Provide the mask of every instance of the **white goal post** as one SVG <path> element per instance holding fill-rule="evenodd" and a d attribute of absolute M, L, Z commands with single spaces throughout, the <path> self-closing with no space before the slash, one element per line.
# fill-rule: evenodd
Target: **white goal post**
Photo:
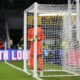
<path fill-rule="evenodd" d="M 36 40 L 32 43 L 34 44 L 33 55 L 34 53 L 33 58 L 34 65 L 33 68 L 33 75 L 35 78 L 39 77 L 40 71 L 38 68 L 40 67 L 40 63 L 39 63 L 37 54 L 39 45 L 37 40 L 36 35 L 38 35 L 38 26 L 42 27 L 45 38 L 43 41 L 43 73 L 43 77 L 62 76 L 80 76 L 80 27 L 79 23 L 80 23 L 79 17 L 80 19 L 79 13 L 80 15 L 79 8 L 80 8 L 79 3 L 80 3 L 79 0 L 75 0 L 73 1 L 69 0 L 68 0 L 68 4 L 57 5 L 51 4 L 39 4 L 36 2 L 24 11 L 24 71 L 31 72 L 29 63 L 30 63 L 29 59 L 30 57 L 30 53 L 27 54 L 28 61 L 26 61 L 26 56 L 25 56 L 27 51 L 25 50 L 30 50 L 31 43 L 28 40 L 29 33 L 28 33 L 32 26 L 34 29 L 31 33 L 33 32 L 34 33 L 30 35 L 34 35 L 33 39 Z M 77 2 L 75 4 L 74 1 Z"/>

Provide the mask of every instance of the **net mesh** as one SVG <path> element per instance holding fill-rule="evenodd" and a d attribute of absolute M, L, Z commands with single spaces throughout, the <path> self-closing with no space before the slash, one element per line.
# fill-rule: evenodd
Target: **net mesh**
<path fill-rule="evenodd" d="M 75 73 L 75 74 L 78 73 L 76 74 L 80 73 L 79 68 L 80 67 L 79 64 L 79 58 L 77 58 L 79 54 L 79 52 L 78 48 L 79 48 L 77 44 L 76 31 L 76 25 L 73 24 L 77 22 L 75 22 L 76 20 L 76 16 L 72 16 L 72 23 L 71 21 L 72 26 L 71 31 L 72 31 L 70 35 L 69 31 L 68 20 L 68 16 L 64 17 L 66 16 L 62 16 L 58 15 L 56 16 L 38 16 L 38 25 L 36 26 L 41 26 L 43 30 L 45 36 L 45 40 L 43 42 L 43 59 L 44 67 L 43 72 L 44 70 L 44 76 L 59 75 L 71 75 Z M 33 26 L 33 22 L 34 14 L 32 13 L 28 13 L 28 17 L 27 21 L 28 20 L 27 31 L 27 33 L 29 29 Z M 31 43 L 27 42 L 28 43 L 27 48 L 30 49 L 30 44 Z M 37 69 L 38 71 L 40 67 L 38 63 L 38 67 Z M 71 39 L 70 37 L 71 34 Z M 30 67 L 30 65 L 28 66 Z M 30 70 L 30 68 L 28 69 Z M 38 62 L 39 64 L 39 61 Z"/>
<path fill-rule="evenodd" d="M 68 24 L 69 23 L 68 19 L 69 21 L 68 10 L 68 6 L 66 5 L 52 5 L 42 4 L 38 4 L 38 9 L 37 22 L 38 22 L 37 26 L 41 26 L 43 30 L 45 36 L 45 40 L 43 42 L 43 62 L 44 70 L 43 68 L 44 74 L 44 76 L 61 75 L 68 75 L 79 74 L 80 72 L 79 67 L 80 69 L 80 64 L 79 62 L 80 58 L 79 56 L 80 54 L 79 50 L 79 46 L 77 38 L 77 28 L 76 15 L 71 14 L 77 12 L 76 11 L 76 4 L 74 3 L 72 3 L 71 8 L 72 6 L 71 11 L 72 13 L 70 14 L 70 18 L 71 22 L 72 23 Z M 28 14 L 27 17 L 28 23 L 27 27 L 27 31 L 28 33 L 28 29 L 32 26 L 34 26 L 33 19 L 34 19 L 34 15 L 33 10 L 31 10 L 26 14 Z M 41 14 L 44 13 L 52 13 L 50 12 L 55 13 L 56 13 L 56 15 L 50 16 L 51 15 L 47 16 L 39 16 L 40 12 Z M 30 49 L 30 44 L 27 40 L 28 46 L 27 44 L 27 49 Z M 38 66 L 37 70 L 39 70 L 40 66 L 39 67 L 39 62 L 38 60 L 37 68 Z M 59 12 L 65 13 L 64 15 L 60 15 Z M 30 65 L 29 66 L 30 68 Z"/>

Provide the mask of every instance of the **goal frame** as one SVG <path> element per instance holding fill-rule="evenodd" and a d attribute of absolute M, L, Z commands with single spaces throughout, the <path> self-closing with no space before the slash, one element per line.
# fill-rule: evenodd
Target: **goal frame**
<path fill-rule="evenodd" d="M 35 36 L 37 35 L 37 15 L 39 10 L 38 10 L 38 3 L 36 2 L 28 8 L 24 10 L 24 31 L 23 32 L 24 32 L 24 65 L 23 66 L 24 67 L 24 70 L 25 72 L 28 71 L 27 68 L 26 64 L 27 64 L 25 55 L 26 55 L 26 46 L 27 46 L 27 41 L 26 42 L 27 32 L 26 31 L 27 30 L 27 12 L 33 12 L 34 13 L 34 38 L 35 38 Z M 37 74 L 37 40 L 35 39 L 35 41 L 34 44 L 36 44 L 34 45 L 34 52 L 35 54 L 34 54 L 34 74 L 33 74 L 33 77 L 38 78 L 38 74 Z M 79 30 L 80 30 L 80 28 L 79 27 L 80 25 L 79 25 L 79 13 L 80 13 L 79 11 L 79 0 L 76 0 L 76 16 L 77 16 L 77 38 L 80 44 L 80 35 L 79 35 Z M 71 8 L 72 5 L 71 5 L 71 0 L 68 0 L 68 11 L 64 12 L 65 13 L 67 12 L 67 15 L 68 15 L 68 25 L 71 26 L 71 19 L 70 18 L 71 18 L 71 13 L 72 13 Z M 71 75 L 71 76 L 79 76 L 79 75 Z M 48 12 L 48 13 L 51 13 L 54 14 L 54 12 L 53 13 L 52 12 Z M 69 29 L 69 33 L 71 31 L 71 29 Z M 70 75 L 67 75 L 67 76 L 70 76 Z M 70 36 L 69 38 L 71 37 L 71 35 Z M 43 11 L 42 13 L 44 13 Z M 65 76 L 64 74 L 63 76 Z M 59 12 L 58 13 L 59 14 Z M 62 12 L 63 13 L 63 12 Z M 71 33 L 70 34 L 71 34 Z"/>

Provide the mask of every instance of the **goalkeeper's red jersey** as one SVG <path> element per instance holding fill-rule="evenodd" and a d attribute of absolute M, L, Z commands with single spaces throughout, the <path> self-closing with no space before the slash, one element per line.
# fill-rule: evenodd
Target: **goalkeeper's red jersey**
<path fill-rule="evenodd" d="M 37 54 L 43 54 L 42 43 L 43 40 L 45 39 L 43 31 L 41 27 L 38 27 L 37 31 L 39 40 L 37 40 Z M 34 28 L 32 28 L 28 30 L 28 41 L 31 41 L 31 39 L 34 39 Z M 33 55 L 34 51 L 34 42 L 30 42 L 30 55 Z"/>

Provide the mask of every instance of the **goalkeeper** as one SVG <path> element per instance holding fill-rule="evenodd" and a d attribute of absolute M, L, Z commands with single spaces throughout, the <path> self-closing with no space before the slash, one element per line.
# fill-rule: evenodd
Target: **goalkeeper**
<path fill-rule="evenodd" d="M 43 75 L 43 57 L 42 59 L 43 51 L 42 47 L 43 43 L 44 38 L 45 39 L 43 31 L 41 27 L 39 26 L 37 29 L 38 36 L 37 34 L 35 37 L 37 40 L 37 58 L 39 63 L 40 71 L 40 75 Z M 29 29 L 28 32 L 28 40 L 30 43 L 30 58 L 29 56 L 30 66 L 31 70 L 33 70 L 33 66 L 34 64 L 33 60 L 35 52 L 34 54 L 34 41 L 35 43 L 34 35 L 34 28 L 33 27 Z"/>

